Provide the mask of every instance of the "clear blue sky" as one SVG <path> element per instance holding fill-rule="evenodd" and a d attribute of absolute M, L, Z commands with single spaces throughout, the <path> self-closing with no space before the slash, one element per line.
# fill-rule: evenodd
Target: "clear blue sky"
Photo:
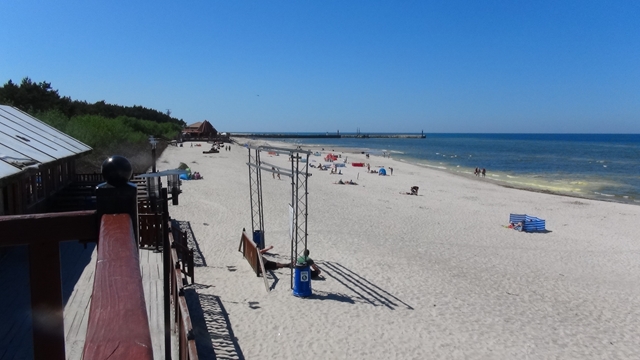
<path fill-rule="evenodd" d="M 640 3 L 633 1 L 289 1 L 65 1 L 22 1 L 0 0 L 0 82 L 18 81 L 27 76 L 36 82 L 47 81 L 62 95 L 91 102 L 102 100 L 119 105 L 141 105 L 163 111 L 170 108 L 173 115 L 190 123 L 207 119 L 220 131 L 307 131 L 420 132 L 640 133 Z"/>

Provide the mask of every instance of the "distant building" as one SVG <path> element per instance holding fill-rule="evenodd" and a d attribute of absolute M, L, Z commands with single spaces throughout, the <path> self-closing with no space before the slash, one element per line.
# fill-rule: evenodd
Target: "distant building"
<path fill-rule="evenodd" d="M 0 105 L 0 215 L 7 215 L 35 213 L 47 210 L 47 200 L 56 193 L 74 180 L 76 159 L 90 152 L 92 148 L 20 110 L 10 106 Z"/>
<path fill-rule="evenodd" d="M 218 132 L 211 124 L 211 123 L 206 120 L 195 123 L 188 126 L 182 130 L 182 134 L 184 138 L 214 138 L 218 136 Z"/>

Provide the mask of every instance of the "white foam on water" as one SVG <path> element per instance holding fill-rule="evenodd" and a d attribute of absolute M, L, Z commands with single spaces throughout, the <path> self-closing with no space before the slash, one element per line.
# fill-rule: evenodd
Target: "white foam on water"
<path fill-rule="evenodd" d="M 427 167 L 439 169 L 446 170 L 447 168 L 443 166 L 437 166 L 424 163 L 418 163 L 419 165 Z"/>
<path fill-rule="evenodd" d="M 608 194 L 597 192 L 593 192 L 596 194 L 601 196 L 610 197 L 614 197 L 616 196 L 612 194 Z"/>

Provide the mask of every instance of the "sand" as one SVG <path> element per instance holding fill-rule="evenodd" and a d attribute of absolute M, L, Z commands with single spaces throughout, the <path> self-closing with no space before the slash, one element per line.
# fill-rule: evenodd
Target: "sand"
<path fill-rule="evenodd" d="M 382 157 L 342 152 L 342 159 L 395 168 L 392 176 L 378 176 L 347 164 L 342 176 L 311 169 L 309 188 L 308 244 L 312 257 L 322 269 L 325 280 L 313 281 L 313 297 L 304 299 L 291 295 L 289 269 L 278 269 L 267 276 L 272 291 L 266 292 L 262 278 L 256 277 L 238 249 L 242 229 L 252 230 L 249 193 L 248 150 L 238 145 L 217 154 L 201 154 L 210 146 L 192 147 L 169 147 L 158 161 L 159 170 L 174 168 L 182 161 L 204 176 L 204 180 L 184 181 L 179 205 L 170 207 L 171 218 L 190 222 L 202 259 L 196 270 L 196 291 L 208 330 L 207 340 L 199 344 L 207 359 L 206 348 L 213 346 L 218 358 L 277 359 L 521 359 L 573 359 L 640 358 L 640 244 L 637 233 L 640 206 L 573 198 L 507 188 L 475 178 L 471 179 Z M 268 259 L 289 262 L 288 207 L 291 197 L 291 183 L 284 175 L 280 181 L 263 172 L 263 191 L 266 244 L 275 246 Z M 546 219 L 548 233 L 523 233 L 506 228 L 510 213 L 525 213 Z M 262 160 L 287 167 L 287 157 L 263 155 Z M 419 196 L 401 195 L 415 185 L 420 186 Z M 358 186 L 333 184 L 340 179 L 357 181 Z"/>

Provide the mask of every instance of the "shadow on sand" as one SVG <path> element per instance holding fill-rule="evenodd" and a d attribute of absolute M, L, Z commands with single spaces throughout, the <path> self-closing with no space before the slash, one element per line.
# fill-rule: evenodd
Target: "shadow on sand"
<path fill-rule="evenodd" d="M 232 329 L 228 315 L 219 297 L 214 295 L 197 293 L 195 289 L 191 288 L 185 288 L 185 295 L 193 327 L 199 358 L 203 360 L 211 360 L 215 359 L 220 360 L 243 360 L 244 356 L 235 336 Z"/>
<path fill-rule="evenodd" d="M 176 228 L 183 232 L 187 233 L 187 247 L 194 249 L 194 266 L 197 267 L 207 266 L 206 260 L 203 255 L 189 221 L 181 221 L 173 219 L 172 222 L 172 228 Z"/>
<path fill-rule="evenodd" d="M 211 288 L 209 285 L 195 283 L 184 288 L 184 292 L 193 328 L 199 359 L 206 360 L 244 360 L 244 356 L 235 336 L 227 313 L 222 302 L 219 297 L 211 294 L 200 293 L 197 291 Z M 187 234 L 187 247 L 194 249 L 194 267 L 204 267 L 208 266 L 189 221 L 181 221 L 173 219 L 172 226 Z M 226 270 L 235 271 L 235 267 L 228 266 Z"/>
<path fill-rule="evenodd" d="M 356 295 L 352 296 L 337 294 L 320 294 L 309 297 L 312 299 L 317 298 L 323 300 L 334 300 L 355 303 L 367 303 L 376 306 L 384 306 L 392 310 L 403 308 L 410 310 L 414 310 L 414 308 L 387 291 L 374 284 L 360 275 L 338 263 L 328 261 L 319 263 L 324 275 L 335 280 L 343 285 Z"/>

